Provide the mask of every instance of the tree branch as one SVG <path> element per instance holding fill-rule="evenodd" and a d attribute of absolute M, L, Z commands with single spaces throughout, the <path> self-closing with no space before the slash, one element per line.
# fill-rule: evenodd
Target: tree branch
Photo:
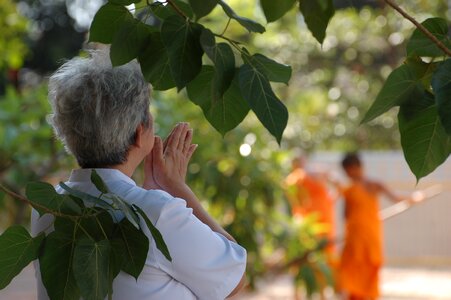
<path fill-rule="evenodd" d="M 78 219 L 78 217 L 76 216 L 69 215 L 53 211 L 44 206 L 40 205 L 36 203 L 33 203 L 28 199 L 23 196 L 12 191 L 5 187 L 4 185 L 0 184 L 0 190 L 2 190 L 11 197 L 15 199 L 19 200 L 27 204 L 32 206 L 37 207 L 55 216 L 68 218 L 73 219 Z"/>
<path fill-rule="evenodd" d="M 401 14 L 402 16 L 410 21 L 421 31 L 444 52 L 447 56 L 451 56 L 451 50 L 449 49 L 439 40 L 426 28 L 406 12 L 399 6 L 391 0 L 384 0 L 385 4 L 386 3 Z"/>

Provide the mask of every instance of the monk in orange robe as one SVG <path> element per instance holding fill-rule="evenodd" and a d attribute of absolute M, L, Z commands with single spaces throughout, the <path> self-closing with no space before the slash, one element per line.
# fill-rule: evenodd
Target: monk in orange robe
<path fill-rule="evenodd" d="M 287 194 L 291 204 L 292 214 L 296 217 L 304 217 L 311 214 L 315 214 L 319 223 L 323 225 L 325 229 L 322 235 L 330 241 L 334 240 L 334 200 L 328 188 L 326 176 L 321 174 L 315 174 L 307 172 L 305 168 L 305 159 L 302 155 L 292 160 L 292 171 L 287 177 L 285 181 L 287 189 Z M 334 251 L 334 245 L 331 241 L 325 250 L 331 255 Z"/>
<path fill-rule="evenodd" d="M 378 195 L 383 194 L 395 202 L 403 200 L 391 192 L 379 182 L 372 181 L 365 178 L 362 164 L 357 154 L 347 154 L 342 162 L 344 170 L 351 181 L 350 185 L 342 190 L 345 201 L 345 213 L 346 223 L 344 248 L 343 248 L 340 261 L 337 272 L 338 287 L 347 295 L 347 299 L 354 300 L 361 300 L 376 299 L 379 295 L 379 271 L 383 263 L 382 246 L 382 234 L 381 223 L 379 215 Z"/>

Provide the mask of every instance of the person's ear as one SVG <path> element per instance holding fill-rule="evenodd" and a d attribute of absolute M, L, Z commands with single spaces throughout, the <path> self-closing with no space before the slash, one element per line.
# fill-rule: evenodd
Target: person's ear
<path fill-rule="evenodd" d="M 135 139 L 134 146 L 138 148 L 140 148 L 142 145 L 143 140 L 144 128 L 143 124 L 139 124 L 139 125 L 136 130 L 135 135 Z"/>

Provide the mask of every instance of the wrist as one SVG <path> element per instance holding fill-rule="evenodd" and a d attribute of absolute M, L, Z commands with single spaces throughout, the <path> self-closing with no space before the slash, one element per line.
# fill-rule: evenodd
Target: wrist
<path fill-rule="evenodd" d="M 189 187 L 186 183 L 182 182 L 178 183 L 174 183 L 168 184 L 162 187 L 163 189 L 164 190 L 170 194 L 175 197 L 184 198 L 184 199 L 187 198 L 188 195 L 192 193 L 191 189 Z"/>

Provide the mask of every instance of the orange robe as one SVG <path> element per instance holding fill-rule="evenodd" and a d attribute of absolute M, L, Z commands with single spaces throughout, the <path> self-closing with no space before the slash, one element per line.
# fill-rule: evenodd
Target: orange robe
<path fill-rule="evenodd" d="M 346 204 L 346 229 L 345 242 L 338 270 L 338 286 L 349 294 L 358 297 L 375 298 L 379 296 L 378 279 L 379 270 L 382 264 L 382 234 L 377 195 L 371 193 L 361 184 L 353 184 L 343 192 Z"/>
<path fill-rule="evenodd" d="M 286 182 L 287 186 L 296 187 L 291 196 L 291 206 L 293 215 L 298 216 L 306 216 L 310 214 L 317 214 L 318 218 L 318 222 L 322 223 L 326 228 L 325 236 L 332 241 L 334 238 L 334 219 L 333 200 L 326 185 L 322 180 L 308 174 L 303 169 L 296 169 L 287 177 Z M 333 242 L 327 248 L 328 252 L 333 252 Z"/>

